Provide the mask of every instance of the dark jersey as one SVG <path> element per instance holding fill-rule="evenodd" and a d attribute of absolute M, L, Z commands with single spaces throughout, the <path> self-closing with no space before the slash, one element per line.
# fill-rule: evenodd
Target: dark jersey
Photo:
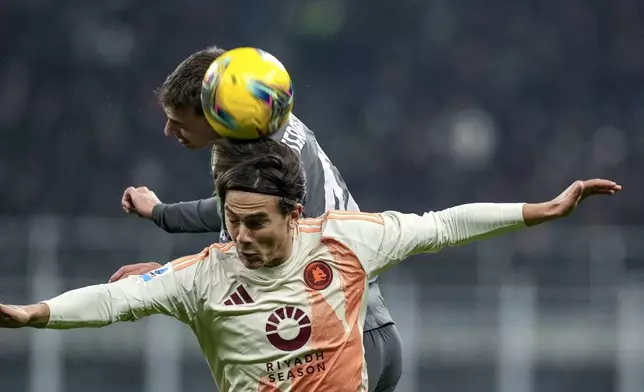
<path fill-rule="evenodd" d="M 274 138 L 289 146 L 298 152 L 303 163 L 306 177 L 306 193 L 304 203 L 304 216 L 309 217 L 316 217 L 331 209 L 340 210 L 352 210 L 359 211 L 358 206 L 349 191 L 339 172 L 320 147 L 313 132 L 294 116 L 291 116 L 290 120 L 283 129 L 274 134 Z"/>

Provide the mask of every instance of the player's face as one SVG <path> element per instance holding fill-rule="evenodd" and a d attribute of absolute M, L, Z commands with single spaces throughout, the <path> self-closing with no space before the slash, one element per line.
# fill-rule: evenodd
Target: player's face
<path fill-rule="evenodd" d="M 212 142 L 218 138 L 217 134 L 210 126 L 205 117 L 197 115 L 192 109 L 175 109 L 164 107 L 164 111 L 166 115 L 167 119 L 164 132 L 167 137 L 174 137 L 185 147 L 191 149 L 197 149 L 209 146 Z"/>
<path fill-rule="evenodd" d="M 225 208 L 226 226 L 235 243 L 239 257 L 246 268 L 255 269 L 279 265 L 291 255 L 292 247 L 292 236 L 295 225 L 301 213 L 301 206 L 285 216 L 278 210 L 278 197 L 240 191 L 230 191 L 226 193 Z"/>

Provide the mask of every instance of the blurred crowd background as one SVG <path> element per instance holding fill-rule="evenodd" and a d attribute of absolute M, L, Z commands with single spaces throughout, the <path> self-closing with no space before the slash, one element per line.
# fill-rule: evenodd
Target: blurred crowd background
<path fill-rule="evenodd" d="M 191 153 L 163 135 L 164 116 L 152 92 L 184 57 L 209 45 L 261 47 L 278 57 L 288 68 L 295 85 L 295 114 L 316 132 L 320 144 L 339 169 L 362 210 L 420 212 L 472 201 L 540 201 L 549 199 L 577 178 L 606 177 L 622 183 L 625 190 L 615 199 L 591 200 L 569 221 L 437 255 L 417 257 L 383 275 L 383 290 L 405 340 L 405 370 L 400 391 L 597 392 L 641 392 L 644 388 L 644 304 L 641 275 L 644 257 L 643 192 L 644 120 L 644 2 L 636 0 L 507 1 L 439 0 L 161 1 L 7 0 L 0 2 L 0 289 L 0 302 L 32 302 L 81 285 L 103 282 L 121 265 L 142 260 L 162 260 L 197 251 L 214 241 L 213 235 L 168 235 L 147 222 L 123 214 L 119 200 L 127 185 L 147 185 L 166 203 L 204 198 L 211 194 L 208 152 Z M 4 391 L 56 392 L 97 391 L 215 391 L 215 386 L 187 328 L 156 317 L 136 324 L 75 332 L 0 331 L 0 376 Z"/>

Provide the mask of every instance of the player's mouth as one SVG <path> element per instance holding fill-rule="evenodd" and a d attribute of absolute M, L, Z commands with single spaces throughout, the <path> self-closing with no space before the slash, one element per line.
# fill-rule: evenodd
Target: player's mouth
<path fill-rule="evenodd" d="M 246 267 L 246 268 L 253 269 L 261 268 L 264 264 L 261 257 L 259 253 L 247 252 L 239 252 L 239 256 L 242 261 Z"/>

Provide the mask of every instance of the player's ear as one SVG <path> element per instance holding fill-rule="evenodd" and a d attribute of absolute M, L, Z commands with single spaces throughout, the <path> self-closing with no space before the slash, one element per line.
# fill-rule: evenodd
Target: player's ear
<path fill-rule="evenodd" d="M 303 212 L 303 208 L 302 204 L 298 203 L 297 203 L 295 207 L 290 213 L 291 221 L 296 224 L 301 217 Z"/>

